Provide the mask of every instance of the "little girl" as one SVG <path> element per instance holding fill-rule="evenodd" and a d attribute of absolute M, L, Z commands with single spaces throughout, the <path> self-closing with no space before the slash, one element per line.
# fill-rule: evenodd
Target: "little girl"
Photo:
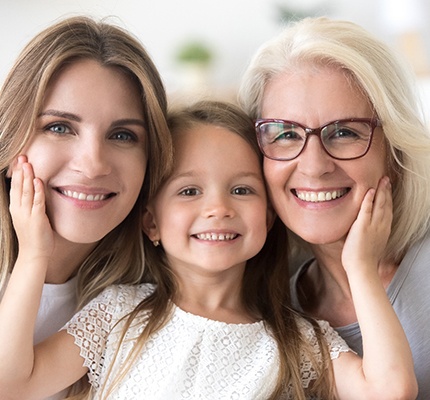
<path fill-rule="evenodd" d="M 42 235 L 46 218 L 44 212 L 44 194 L 39 179 L 35 179 L 30 165 L 22 160 L 14 170 L 11 197 L 14 221 L 19 213 L 26 213 L 27 222 L 16 227 L 20 241 L 30 232 L 32 239 L 23 244 L 0 310 L 0 342 L 9 344 L 0 349 L 0 397 L 23 399 L 43 397 L 71 384 L 87 373 L 92 387 L 91 397 L 98 399 L 214 399 L 343 398 L 354 399 L 415 398 L 416 384 L 408 343 L 389 303 L 378 298 L 385 293 L 381 283 L 369 284 L 366 278 L 376 266 L 389 234 L 392 213 L 390 185 L 386 177 L 365 195 L 358 217 L 350 232 L 343 256 L 344 265 L 355 267 L 354 282 L 351 286 L 365 340 L 379 342 L 381 338 L 389 338 L 390 348 L 375 349 L 374 354 L 365 354 L 363 360 L 354 354 L 326 322 L 314 321 L 298 315 L 289 308 L 289 275 L 285 268 L 287 255 L 284 230 L 268 206 L 259 152 L 252 123 L 241 111 L 228 104 L 204 101 L 170 116 L 175 151 L 173 172 L 149 201 L 143 217 L 143 229 L 146 234 L 146 284 L 111 286 L 76 314 L 64 329 L 33 349 L 32 332 L 35 316 L 28 313 L 32 302 L 37 302 L 41 290 L 34 277 L 46 270 L 51 238 Z M 397 384 L 383 388 L 377 379 L 383 373 Z M 28 280 L 12 278 L 21 271 L 25 271 Z M 378 326 L 377 335 L 368 328 Z"/>

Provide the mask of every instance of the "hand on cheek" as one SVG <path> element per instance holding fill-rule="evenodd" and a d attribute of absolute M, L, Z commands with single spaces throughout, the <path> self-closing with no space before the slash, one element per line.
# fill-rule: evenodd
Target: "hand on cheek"
<path fill-rule="evenodd" d="M 360 208 L 358 215 L 349 232 L 342 253 L 342 262 L 345 268 L 348 272 L 348 268 L 354 269 L 358 263 L 370 266 L 376 266 L 382 257 L 386 246 L 391 229 L 392 217 L 392 202 L 391 185 L 388 177 L 384 177 L 379 181 L 377 189 L 371 188 L 365 195 Z"/>
<path fill-rule="evenodd" d="M 10 211 L 14 227 L 18 238 L 19 244 L 20 256 L 23 252 L 34 257 L 48 257 L 52 254 L 53 246 L 53 233 L 46 212 L 44 187 L 42 181 L 34 176 L 33 168 L 27 161 L 26 156 L 19 156 L 11 171 Z"/>

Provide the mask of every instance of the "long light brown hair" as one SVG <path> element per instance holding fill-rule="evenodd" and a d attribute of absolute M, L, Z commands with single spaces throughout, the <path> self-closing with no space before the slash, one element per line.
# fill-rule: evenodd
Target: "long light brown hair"
<path fill-rule="evenodd" d="M 144 201 L 158 186 L 171 165 L 171 137 L 166 123 L 167 105 L 165 91 L 161 79 L 155 66 L 141 43 L 129 33 L 120 27 L 101 21 L 99 22 L 84 16 L 67 18 L 47 28 L 33 38 L 23 50 L 6 78 L 0 94 L 0 219 L 1 223 L 0 238 L 0 289 L 4 284 L 7 273 L 13 268 L 17 254 L 17 241 L 8 208 L 9 204 L 9 182 L 6 176 L 7 169 L 34 135 L 36 120 L 41 110 L 46 90 L 52 79 L 65 65 L 81 59 L 95 60 L 104 66 L 115 68 L 130 78 L 139 89 L 148 139 L 148 167 L 140 198 L 124 221 L 101 240 L 95 249 L 78 269 L 78 299 L 80 307 L 100 292 L 107 286 L 114 283 L 140 283 L 143 273 L 143 239 L 140 224 L 140 217 Z"/>
<path fill-rule="evenodd" d="M 263 320 L 266 326 L 277 342 L 280 358 L 279 371 L 277 385 L 270 399 L 279 399 L 290 389 L 294 399 L 303 400 L 315 394 L 318 398 L 329 399 L 334 398 L 331 362 L 328 353 L 328 346 L 323 337 L 318 324 L 313 319 L 308 319 L 314 329 L 318 341 L 320 356 L 315 356 L 315 351 L 303 336 L 298 325 L 298 318 L 304 318 L 290 308 L 287 235 L 283 223 L 277 218 L 260 253 L 247 262 L 242 285 L 242 300 L 250 315 L 257 316 Z M 113 385 L 105 389 L 111 394 L 135 361 L 147 340 L 169 321 L 177 292 L 177 284 L 168 262 L 162 246 L 155 247 L 145 235 L 145 282 L 155 283 L 155 291 L 145 299 L 128 315 L 121 339 L 118 344 L 118 351 L 128 329 L 135 319 L 143 317 L 146 324 L 120 374 L 115 377 Z M 262 166 L 262 156 L 259 150 L 252 121 L 237 107 L 223 102 L 203 101 L 172 113 L 169 117 L 169 125 L 173 136 L 177 132 L 189 129 L 196 126 L 209 124 L 222 127 L 243 138 L 256 153 Z M 312 362 L 318 377 L 309 389 L 303 389 L 300 368 L 304 356 Z M 113 369 L 116 359 L 112 364 L 109 371 Z"/>

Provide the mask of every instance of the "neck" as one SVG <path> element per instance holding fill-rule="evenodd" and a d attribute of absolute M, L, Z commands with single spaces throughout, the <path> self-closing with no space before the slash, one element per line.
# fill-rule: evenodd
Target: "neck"
<path fill-rule="evenodd" d="M 89 255 L 96 245 L 95 243 L 87 244 L 83 244 L 73 243 L 59 237 L 56 237 L 55 247 L 54 252 L 49 263 L 45 280 L 45 283 L 56 284 L 60 284 L 64 283 L 77 274 L 77 271 L 84 260 Z"/>
<path fill-rule="evenodd" d="M 230 323 L 246 323 L 255 322 L 255 319 L 248 315 L 242 300 L 242 281 L 244 268 L 219 273 L 200 275 L 194 273 L 186 274 L 182 273 L 178 278 L 178 293 L 175 299 L 176 305 L 185 311 L 210 319 Z"/>
<path fill-rule="evenodd" d="M 326 320 L 334 327 L 343 326 L 357 321 L 356 316 L 347 275 L 342 265 L 341 259 L 342 245 L 337 243 L 321 246 L 313 246 L 313 251 L 316 259 L 306 272 L 299 284 L 299 300 L 304 310 L 314 317 Z M 398 267 L 394 263 L 386 261 L 380 261 L 378 268 L 378 272 L 385 289 L 391 281 Z"/>

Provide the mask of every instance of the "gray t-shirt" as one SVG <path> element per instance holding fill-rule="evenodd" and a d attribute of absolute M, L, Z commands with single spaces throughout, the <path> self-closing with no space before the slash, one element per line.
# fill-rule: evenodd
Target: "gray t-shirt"
<path fill-rule="evenodd" d="M 413 246 L 406 254 L 387 289 L 387 294 L 402 325 L 411 347 L 419 389 L 418 400 L 430 400 L 430 230 L 424 238 Z M 362 337 L 358 322 L 342 327 L 335 327 L 336 331 L 340 334 L 352 349 L 362 356 Z M 313 260 L 307 260 L 291 278 L 291 292 L 293 308 L 303 311 L 298 301 L 297 291 L 299 279 L 305 272 Z"/>

